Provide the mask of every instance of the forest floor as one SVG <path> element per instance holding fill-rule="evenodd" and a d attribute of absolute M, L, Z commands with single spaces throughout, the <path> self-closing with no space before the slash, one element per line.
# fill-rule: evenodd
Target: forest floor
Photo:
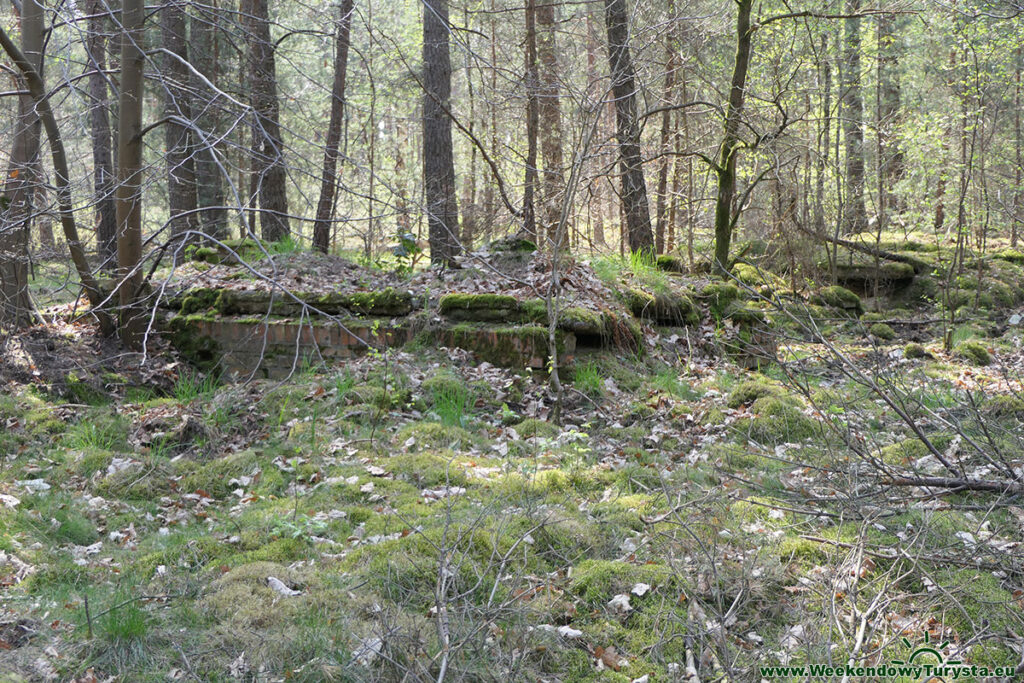
<path fill-rule="evenodd" d="M 934 307 L 845 318 L 835 312 L 777 324 L 779 361 L 749 371 L 715 350 L 730 322 L 703 308 L 698 323 L 679 328 L 646 327 L 637 351 L 587 350 L 566 371 L 561 426 L 549 422 L 555 398 L 544 377 L 478 362 L 469 352 L 419 345 L 375 353 L 331 369 L 308 369 L 283 382 L 217 383 L 156 346 L 145 362 L 96 340 L 89 326 L 54 324 L 7 343 L 0 379 L 0 682 L 41 681 L 399 680 L 666 681 L 762 680 L 758 666 L 815 664 L 875 666 L 905 660 L 926 640 L 935 649 L 930 660 L 1016 668 L 1024 656 L 1024 526 L 1021 370 L 1024 366 L 1018 300 L 954 326 L 954 352 L 946 352 Z M 611 283 L 629 267 L 603 264 L 593 270 Z M 943 481 L 957 478 L 993 486 L 977 491 Z"/>

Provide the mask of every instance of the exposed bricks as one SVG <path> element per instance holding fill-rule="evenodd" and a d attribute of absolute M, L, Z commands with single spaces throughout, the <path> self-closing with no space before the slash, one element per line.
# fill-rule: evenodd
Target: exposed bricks
<path fill-rule="evenodd" d="M 365 323 L 346 328 L 336 324 L 311 324 L 288 320 L 266 321 L 226 318 L 189 320 L 189 336 L 208 337 L 220 354 L 219 363 L 226 371 L 240 376 L 283 377 L 306 362 L 341 361 L 366 353 L 368 346 L 375 348 L 401 346 L 415 337 L 416 329 L 405 321 L 370 325 Z M 488 325 L 468 326 L 463 325 L 456 328 L 443 327 L 432 332 L 437 345 L 463 348 L 475 352 L 481 359 L 507 366 L 542 370 L 546 368 L 548 354 L 546 329 L 528 326 L 496 328 Z M 560 360 L 562 364 L 570 363 L 576 345 L 573 333 L 559 332 Z"/>

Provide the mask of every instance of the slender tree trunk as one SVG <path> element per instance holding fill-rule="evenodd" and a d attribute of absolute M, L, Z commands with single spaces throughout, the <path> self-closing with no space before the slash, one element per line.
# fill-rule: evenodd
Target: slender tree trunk
<path fill-rule="evenodd" d="M 845 207 L 843 225 L 844 232 L 850 234 L 862 232 L 868 228 L 864 197 L 865 177 L 863 138 L 863 103 L 861 91 L 861 70 L 860 53 L 861 49 L 860 18 L 852 17 L 845 20 L 843 103 L 843 115 L 846 158 Z M 851 15 L 859 13 L 861 8 L 861 0 L 846 0 L 846 12 Z"/>
<path fill-rule="evenodd" d="M 819 147 L 816 168 L 816 180 L 814 210 L 814 224 L 817 234 L 824 234 L 825 228 L 824 209 L 825 185 L 825 177 L 827 172 L 830 149 L 831 117 L 831 90 L 832 86 L 831 65 L 825 56 L 828 48 L 828 33 L 822 33 L 820 53 L 823 58 L 819 66 L 820 81 L 821 109 L 822 124 L 819 136 Z"/>
<path fill-rule="evenodd" d="M 265 241 L 279 241 L 290 234 L 286 185 L 286 168 L 279 116 L 275 59 L 275 48 L 270 32 L 268 0 L 247 0 L 246 4 L 250 30 L 249 55 L 249 76 L 251 80 L 251 103 L 254 110 L 253 144 L 254 156 L 253 180 L 258 194 L 261 234 Z"/>
<path fill-rule="evenodd" d="M 168 181 L 168 206 L 170 218 L 171 235 L 176 238 L 200 228 L 196 212 L 197 204 L 197 194 L 194 153 L 195 149 L 188 125 L 180 121 L 192 121 L 192 110 L 188 94 L 188 86 L 191 73 L 187 66 L 188 60 L 186 21 L 183 5 L 174 0 L 161 10 L 161 34 L 164 47 L 179 57 L 165 56 L 162 88 L 164 100 L 164 116 L 170 120 L 164 124 Z M 187 238 L 191 242 L 197 238 L 194 234 Z"/>
<path fill-rule="evenodd" d="M 626 221 L 625 227 L 630 251 L 653 252 L 654 245 L 646 187 L 643 171 L 640 143 L 640 130 L 637 114 L 635 72 L 629 48 L 629 30 L 626 0 L 605 0 L 605 10 L 613 94 L 615 101 L 622 190 L 622 203 Z"/>
<path fill-rule="evenodd" d="M 40 118 L 49 140 L 56 192 L 62 227 L 70 255 L 85 294 L 100 325 L 100 333 L 106 336 L 113 333 L 114 329 L 111 319 L 101 308 L 103 297 L 98 287 L 77 229 L 71 195 L 67 157 L 60 132 L 49 101 L 49 95 L 40 76 L 29 60 L 0 26 L 0 45 L 16 65 L 35 104 L 35 110 Z"/>
<path fill-rule="evenodd" d="M 29 244 L 35 192 L 39 179 L 40 124 L 34 99 L 29 93 L 19 97 L 13 144 L 4 192 L 4 203 L 0 218 L 0 327 L 22 328 L 34 323 L 35 313 L 28 287 Z M 44 25 L 43 8 L 39 0 L 24 0 L 21 9 L 22 52 L 36 73 L 41 74 Z"/>
<path fill-rule="evenodd" d="M 750 60 L 752 33 L 750 18 L 753 0 L 737 0 L 737 48 L 725 121 L 723 138 L 716 161 L 717 191 L 715 213 L 715 242 L 714 269 L 725 276 L 728 272 L 730 243 L 735 221 L 732 208 L 735 193 L 736 177 L 736 161 L 740 146 L 738 131 L 743 108 L 745 85 Z"/>
<path fill-rule="evenodd" d="M 215 141 L 221 135 L 219 95 L 196 76 L 192 83 L 195 97 L 192 109 L 197 127 L 202 134 L 193 140 L 195 150 L 194 163 L 197 188 L 197 206 L 201 209 L 198 222 L 205 233 L 217 239 L 227 238 L 229 233 L 227 212 L 225 208 L 223 172 L 218 161 L 218 153 Z M 213 85 L 217 87 L 221 66 L 217 46 L 220 16 L 216 0 L 209 0 L 191 16 L 191 50 L 193 62 L 197 70 Z"/>
<path fill-rule="evenodd" d="M 896 26 L 896 19 L 891 15 L 881 14 L 878 18 L 877 30 L 878 52 L 878 128 L 881 178 L 879 202 L 879 212 L 901 213 L 903 209 L 902 202 L 894 190 L 903 173 L 903 156 L 899 148 L 896 135 L 900 120 L 901 90 L 899 71 L 899 32 Z"/>
<path fill-rule="evenodd" d="M 945 197 L 947 181 L 947 174 L 945 169 L 940 169 L 935 192 L 935 200 L 936 204 L 933 222 L 933 229 L 936 233 L 942 229 L 945 222 Z M 949 139 L 952 134 L 952 128 L 943 132 L 941 148 L 942 150 L 942 160 L 948 160 L 950 151 L 949 144 Z M 951 74 L 955 69 L 957 62 L 957 53 L 955 49 L 950 52 L 949 66 Z"/>
<path fill-rule="evenodd" d="M 598 68 L 598 52 L 600 48 L 600 41 L 598 37 L 598 30 L 591 11 L 586 13 L 587 41 L 587 91 L 588 97 L 593 97 L 598 89 L 597 84 L 599 79 Z M 591 203 L 594 207 L 593 236 L 593 243 L 600 247 L 606 246 L 605 230 L 604 226 L 603 187 L 603 182 L 599 178 L 591 181 L 593 189 Z M 600 168 L 601 160 L 597 156 L 594 160 L 595 165 Z M 603 116 L 603 106 L 597 116 Z"/>
<path fill-rule="evenodd" d="M 537 60 L 536 19 L 536 0 L 526 0 L 525 9 L 525 87 L 527 100 L 526 121 L 527 145 L 527 154 L 525 166 L 523 212 L 524 216 L 524 231 L 539 247 L 543 246 L 536 223 L 535 198 L 537 183 L 537 144 L 539 121 L 539 109 L 538 100 L 539 80 Z"/>
<path fill-rule="evenodd" d="M 91 101 L 90 120 L 94 174 L 94 201 L 96 216 L 96 242 L 102 270 L 114 262 L 116 254 L 116 219 L 114 201 L 114 169 L 112 147 L 112 138 L 108 112 L 111 103 L 108 92 L 106 70 L 106 42 L 104 34 L 109 21 L 101 15 L 105 5 L 102 0 L 90 0 L 87 10 L 90 14 L 86 44 L 89 61 L 88 89 Z"/>
<path fill-rule="evenodd" d="M 145 327 L 144 312 L 139 304 L 142 281 L 141 261 L 142 241 L 142 212 L 141 177 L 142 157 L 141 120 L 144 80 L 143 22 L 145 10 L 143 0 L 124 0 L 122 14 L 122 27 L 120 93 L 118 137 L 118 184 L 116 194 L 117 241 L 119 286 L 119 335 L 125 345 L 133 349 L 141 348 Z"/>
<path fill-rule="evenodd" d="M 463 177 L 462 185 L 463 195 L 462 204 L 463 210 L 461 243 L 467 251 L 472 249 L 476 236 L 479 213 L 476 200 L 477 191 L 476 164 L 478 151 L 476 145 L 471 145 L 469 169 L 469 173 Z M 466 51 L 465 72 L 469 109 L 468 125 L 471 136 L 476 136 L 476 97 L 473 84 L 472 56 L 471 51 Z M 471 30 L 471 19 L 469 10 L 464 8 L 464 22 L 467 30 Z"/>
<path fill-rule="evenodd" d="M 1022 185 L 1022 173 L 1024 173 L 1024 163 L 1022 163 L 1021 109 L 1024 104 L 1022 100 L 1022 70 L 1024 66 L 1022 62 L 1022 48 L 1018 47 L 1015 52 L 1014 141 L 1015 149 L 1015 173 L 1014 212 L 1011 218 L 1011 247 L 1016 248 L 1019 238 L 1020 225 L 1024 220 L 1024 185 Z"/>
<path fill-rule="evenodd" d="M 423 104 L 423 171 L 424 193 L 428 223 L 428 236 L 432 264 L 451 265 L 459 251 L 459 231 L 451 121 L 448 115 L 451 93 L 451 65 L 448 39 L 449 29 L 447 0 L 423 0 L 423 81 L 425 89 Z"/>
<path fill-rule="evenodd" d="M 685 215 L 685 223 L 687 239 L 687 250 L 688 266 L 692 271 L 694 264 L 694 252 L 693 247 L 695 213 L 694 209 L 695 195 L 693 156 L 686 156 L 687 196 Z M 677 153 L 681 154 L 684 150 L 689 151 L 691 139 L 690 128 L 690 116 L 686 110 L 682 110 L 679 114 L 682 124 L 682 134 L 681 147 L 677 145 Z M 681 84 L 680 95 L 683 102 L 688 101 L 686 71 L 681 69 Z M 674 191 L 678 198 L 678 190 L 674 190 Z"/>
<path fill-rule="evenodd" d="M 675 131 L 672 135 L 673 149 L 671 189 L 668 199 L 668 211 L 666 220 L 665 241 L 665 252 L 671 251 L 677 246 L 677 231 L 680 201 L 680 195 L 682 187 L 682 171 L 684 163 L 682 155 L 682 135 L 678 132 L 682 125 L 683 112 L 676 112 L 675 119 Z"/>
<path fill-rule="evenodd" d="M 663 155 L 660 161 L 657 188 L 656 211 L 655 252 L 664 253 L 666 249 L 666 206 L 669 199 L 667 195 L 669 169 L 672 158 L 670 154 L 670 133 L 672 110 L 668 108 L 674 103 L 673 93 L 675 84 L 676 60 L 673 30 L 666 32 L 665 42 L 666 70 L 665 74 L 662 119 L 659 140 L 659 151 Z M 668 7 L 670 17 L 674 15 L 674 3 L 670 0 Z"/>
<path fill-rule="evenodd" d="M 564 189 L 561 112 L 560 107 L 560 71 L 557 58 L 555 8 L 554 0 L 543 0 L 536 9 L 537 37 L 537 55 L 540 65 L 540 80 L 538 101 L 542 159 L 544 168 L 543 172 L 542 197 L 547 238 L 555 248 L 564 249 L 568 246 L 565 233 L 561 238 L 561 243 L 556 243 L 555 235 L 561 216 Z"/>
<path fill-rule="evenodd" d="M 321 185 L 314 226 L 313 243 L 314 248 L 327 254 L 330 244 L 331 228 L 337 182 L 336 171 L 338 156 L 338 148 L 344 117 L 346 82 L 351 23 L 354 0 L 342 0 L 340 19 L 337 25 L 333 83 L 332 90 L 332 102 L 325 147 Z"/>
<path fill-rule="evenodd" d="M 483 234 L 489 239 L 493 234 L 497 216 L 497 205 L 495 193 L 495 181 L 488 176 L 485 182 L 483 203 L 485 215 L 483 229 Z M 498 65 L 496 5 L 495 0 L 490 0 L 490 8 L 492 13 L 490 19 L 490 93 L 497 93 L 497 85 Z M 488 122 L 490 138 L 490 156 L 498 159 L 498 140 L 497 107 L 489 107 L 489 115 Z"/>

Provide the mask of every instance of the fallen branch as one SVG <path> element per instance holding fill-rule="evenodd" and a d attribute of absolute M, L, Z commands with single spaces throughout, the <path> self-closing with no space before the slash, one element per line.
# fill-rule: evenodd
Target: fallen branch
<path fill-rule="evenodd" d="M 921 487 L 930 487 L 1004 493 L 1015 495 L 1024 494 L 1024 485 L 1010 482 L 1001 482 L 944 477 L 897 477 L 882 482 L 891 486 Z"/>
<path fill-rule="evenodd" d="M 914 257 L 896 253 L 856 242 L 818 232 L 803 226 L 798 226 L 801 231 L 815 238 L 884 260 L 909 264 L 914 269 L 914 273 L 918 274 L 928 267 L 927 263 Z"/>

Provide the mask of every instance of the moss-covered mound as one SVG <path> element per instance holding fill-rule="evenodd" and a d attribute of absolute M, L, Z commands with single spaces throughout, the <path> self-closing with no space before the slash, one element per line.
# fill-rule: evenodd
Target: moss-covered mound
<path fill-rule="evenodd" d="M 732 303 L 739 299 L 740 295 L 740 290 L 736 285 L 729 283 L 713 282 L 708 284 L 701 290 L 700 297 L 702 301 L 709 309 L 715 319 L 721 319 L 729 308 Z"/>
<path fill-rule="evenodd" d="M 862 304 L 859 296 L 845 287 L 835 285 L 825 287 L 818 291 L 812 298 L 812 303 L 824 306 L 841 311 L 859 317 L 863 312 Z"/>
<path fill-rule="evenodd" d="M 975 341 L 964 341 L 957 345 L 954 351 L 958 356 L 967 360 L 975 365 L 982 366 L 990 365 L 992 361 L 992 357 L 987 348 L 979 342 Z"/>
<path fill-rule="evenodd" d="M 674 291 L 659 292 L 654 294 L 638 289 L 632 288 L 624 291 L 623 296 L 631 312 L 638 318 L 664 325 L 693 325 L 699 323 L 699 313 L 692 299 L 684 294 Z"/>

